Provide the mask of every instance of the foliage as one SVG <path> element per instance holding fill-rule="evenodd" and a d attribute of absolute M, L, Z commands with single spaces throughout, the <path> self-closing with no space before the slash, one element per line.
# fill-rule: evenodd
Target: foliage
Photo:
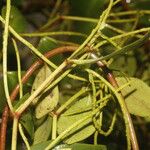
<path fill-rule="evenodd" d="M 7 136 L 5 129 L 1 128 L 0 137 L 6 136 L 7 140 L 0 144 L 0 150 L 3 150 L 6 144 L 6 149 L 50 150 L 48 149 L 59 150 L 65 149 L 74 150 L 89 150 L 122 149 L 131 149 L 136 150 L 138 146 L 136 139 L 136 133 L 141 149 L 150 149 L 149 136 L 147 126 L 150 120 L 150 104 L 149 100 L 150 94 L 150 84 L 149 43 L 150 32 L 149 21 L 150 9 L 149 11 L 150 2 L 147 0 L 132 1 L 129 3 L 124 0 L 82 0 L 78 1 L 72 0 L 64 0 L 50 1 L 34 0 L 28 1 L 8 0 L 1 5 L 1 14 L 0 18 L 1 24 L 0 28 L 5 30 L 0 34 L 4 38 L 0 38 L 1 46 L 0 59 L 1 61 L 0 66 L 1 76 L 0 81 L 1 95 L 0 103 L 1 125 L 7 125 L 12 127 L 7 129 Z M 8 105 L 10 113 L 6 110 L 7 116 L 12 113 L 10 121 L 5 120 L 4 116 L 6 103 Z"/>

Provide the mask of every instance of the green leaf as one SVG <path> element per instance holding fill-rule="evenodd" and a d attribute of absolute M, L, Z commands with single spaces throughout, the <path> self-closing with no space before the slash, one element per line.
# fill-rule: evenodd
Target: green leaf
<path fill-rule="evenodd" d="M 49 37 L 44 37 L 40 39 L 40 41 L 38 45 L 38 49 L 39 49 L 41 53 L 44 53 L 48 51 L 57 47 L 58 45 L 57 41 Z"/>
<path fill-rule="evenodd" d="M 150 117 L 150 100 L 149 102 L 150 96 L 150 87 L 147 85 L 142 81 L 136 78 L 129 78 L 130 82 L 131 82 L 130 86 L 128 86 L 121 90 L 124 97 L 125 97 L 125 101 L 129 110 L 130 113 L 136 115 L 144 117 Z M 115 79 L 117 79 L 119 86 L 123 85 L 128 82 L 127 81 L 125 78 L 121 77 L 118 77 Z"/>
<path fill-rule="evenodd" d="M 35 132 L 34 136 L 34 140 L 33 145 L 34 145 L 41 142 L 47 141 L 47 140 L 49 137 L 51 133 L 52 123 L 52 118 L 49 116 L 48 116 L 45 122 L 39 127 L 37 129 Z"/>
<path fill-rule="evenodd" d="M 50 68 L 46 65 L 44 65 L 37 74 L 33 83 L 31 91 L 31 95 L 35 90 L 37 90 L 40 85 L 44 82 L 46 78 L 50 76 L 51 72 Z M 33 106 L 34 105 L 39 101 L 40 97 L 43 93 L 47 91 L 49 89 L 47 89 L 43 92 L 42 93 L 39 97 L 38 95 L 32 102 Z"/>
<path fill-rule="evenodd" d="M 47 93 L 49 94 L 45 97 L 44 98 L 37 106 L 35 110 L 36 119 L 37 117 L 38 119 L 44 116 L 53 110 L 55 110 L 53 109 L 57 106 L 59 99 L 59 94 L 58 87 L 56 87 L 51 91 L 49 92 L 51 93 Z"/>
<path fill-rule="evenodd" d="M 63 115 L 64 116 L 73 115 L 85 112 L 85 111 L 89 111 L 92 107 L 92 101 L 90 96 L 87 96 L 83 98 L 78 101 L 73 105 L 72 104 L 71 108 L 66 111 Z"/>
<path fill-rule="evenodd" d="M 130 76 L 134 76 L 137 68 L 136 60 L 135 57 L 131 56 L 119 56 L 121 57 L 117 57 L 116 60 L 115 58 L 112 64 L 110 66 L 111 68 L 122 72 Z M 117 72 L 116 74 L 118 74 Z"/>
<path fill-rule="evenodd" d="M 133 6 L 137 9 L 142 9 L 149 10 L 150 8 L 150 1 L 148 0 L 144 0 L 140 1 L 135 1 L 134 5 Z"/>
<path fill-rule="evenodd" d="M 71 150 L 107 150 L 107 147 L 104 145 L 96 145 L 88 144 L 74 143 L 76 144 L 68 145 L 64 144 L 56 146 L 53 150 L 66 150 L 64 149 Z"/>
<path fill-rule="evenodd" d="M 87 107 L 91 105 L 91 99 L 90 99 L 86 97 L 86 98 L 80 100 L 70 107 L 66 112 L 62 114 L 58 120 L 58 134 L 60 134 L 72 125 L 77 122 L 80 118 L 84 118 L 85 117 L 91 113 L 91 111 L 81 113 L 81 109 L 86 110 L 87 110 Z M 94 133 L 95 129 L 92 123 L 92 118 L 90 118 L 83 122 L 69 133 L 70 135 L 64 141 L 65 143 L 70 144 L 80 141 L 84 140 L 85 139 Z M 75 115 L 70 115 L 73 114 L 74 114 L 75 112 Z M 82 106 L 79 105 L 82 104 Z M 76 114 L 77 113 L 79 114 Z"/>
<path fill-rule="evenodd" d="M 25 32 L 25 31 L 27 27 L 27 23 L 24 16 L 22 15 L 18 8 L 17 8 L 13 6 L 11 6 L 10 19 L 10 24 L 12 28 L 14 28 L 15 31 L 19 33 L 24 32 Z M 3 7 L 2 12 L 2 17 L 5 18 L 6 11 L 6 7 Z"/>
<path fill-rule="evenodd" d="M 32 103 L 35 104 L 40 100 L 42 101 L 36 106 L 35 113 L 37 119 L 38 117 L 38 119 L 42 117 L 50 112 L 57 106 L 59 99 L 59 94 L 58 87 L 57 85 L 54 89 L 50 90 L 48 89 L 50 88 L 46 88 L 46 90 L 45 90 L 40 94 L 42 95 L 37 96 L 33 101 Z M 44 66 L 43 66 L 37 75 L 33 84 L 31 94 L 44 82 L 46 78 L 50 76 L 51 72 L 51 71 L 47 65 L 46 65 Z"/>
<path fill-rule="evenodd" d="M 9 72 L 8 73 L 8 80 L 9 92 L 11 92 L 15 87 L 18 83 L 18 75 L 17 71 L 11 71 Z M 28 89 L 31 88 L 31 84 L 33 83 L 33 76 L 30 77 L 30 78 L 23 87 L 24 93 L 26 93 L 30 90 Z M 25 73 L 25 71 L 21 71 L 21 72 L 22 77 Z"/>
<path fill-rule="evenodd" d="M 103 9 L 102 9 L 107 2 L 104 0 L 91 0 L 87 2 L 87 0 L 80 0 L 80 2 L 73 0 L 71 0 L 69 1 L 72 9 L 71 10 L 71 15 L 76 16 L 87 17 L 98 18 Z M 75 30 L 79 32 L 88 33 L 94 28 L 95 24 L 86 22 L 87 23 L 83 22 L 74 22 L 74 26 Z"/>
<path fill-rule="evenodd" d="M 16 109 L 28 99 L 30 95 L 29 93 L 26 93 L 22 98 L 17 101 L 14 102 L 14 109 Z"/>
<path fill-rule="evenodd" d="M 12 72 L 8 72 L 7 76 L 8 74 L 8 81 L 9 91 L 11 92 L 14 88 L 18 82 L 18 75 L 16 71 L 10 71 Z M 22 73 L 24 73 L 23 71 Z"/>
<path fill-rule="evenodd" d="M 38 47 L 39 51 L 44 54 L 45 53 L 53 49 L 58 47 L 59 45 L 56 40 L 53 39 L 49 37 L 45 37 L 41 38 L 41 39 L 38 45 Z M 61 54 L 56 55 L 58 56 L 52 56 L 54 57 L 50 58 L 51 61 L 56 64 L 60 64 L 60 61 L 61 63 L 63 59 L 63 55 Z"/>
<path fill-rule="evenodd" d="M 38 119 L 34 118 L 34 123 L 35 127 L 38 127 L 46 120 L 47 116 L 43 116 L 42 118 Z"/>
<path fill-rule="evenodd" d="M 41 142 L 37 144 L 31 146 L 31 150 L 43 150 L 50 144 L 51 140 L 47 141 Z"/>
<path fill-rule="evenodd" d="M 30 136 L 32 138 L 33 138 L 34 132 L 34 124 L 32 114 L 32 112 L 30 111 L 26 113 L 21 116 L 20 121 L 20 122 L 26 130 Z"/>

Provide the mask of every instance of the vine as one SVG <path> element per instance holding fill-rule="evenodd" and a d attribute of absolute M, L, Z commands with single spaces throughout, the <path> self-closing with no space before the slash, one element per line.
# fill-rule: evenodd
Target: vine
<path fill-rule="evenodd" d="M 149 39 L 150 35 L 149 31 L 150 27 L 145 27 L 140 29 L 136 29 L 140 17 L 146 14 L 150 14 L 150 10 L 140 10 L 139 12 L 130 10 L 126 12 L 119 12 L 113 13 L 111 12 L 114 7 L 122 1 L 120 0 L 109 0 L 109 3 L 107 7 L 102 13 L 98 19 L 76 16 L 58 15 L 57 12 L 63 2 L 62 0 L 57 0 L 47 22 L 34 33 L 18 33 L 10 24 L 11 1 L 7 0 L 6 5 L 6 18 L 0 16 L 0 20 L 4 26 L 3 39 L 3 75 L 4 89 L 7 102 L 2 114 L 2 120 L 0 130 L 0 150 L 5 150 L 6 146 L 6 134 L 9 116 L 13 119 L 12 132 L 11 150 L 17 150 L 18 130 L 28 150 L 35 146 L 30 146 L 29 140 L 26 136 L 21 118 L 29 111 L 31 104 L 35 111 L 35 120 L 38 122 L 42 118 L 38 118 L 36 112 L 37 107 L 42 108 L 42 102 L 45 106 L 49 105 L 43 118 L 46 123 L 48 117 L 52 117 L 52 125 L 51 138 L 48 137 L 46 140 L 47 144 L 43 149 L 48 150 L 54 148 L 61 142 L 72 144 L 68 139 L 70 139 L 75 136 L 75 139 L 78 143 L 78 139 L 86 139 L 90 135 L 94 135 L 94 145 L 98 145 L 98 136 L 101 135 L 107 136 L 111 134 L 117 121 L 117 113 L 121 110 L 121 114 L 124 122 L 127 146 L 127 149 L 139 150 L 139 147 L 137 139 L 129 109 L 126 103 L 123 91 L 126 87 L 130 85 L 130 81 L 121 86 L 109 66 L 115 57 L 120 56 L 139 48 Z M 46 36 L 75 36 L 84 38 L 84 41 L 80 44 L 68 41 L 62 41 L 59 39 L 51 38 L 51 41 L 61 44 L 57 48 L 53 48 L 44 54 L 35 46 L 24 37 L 32 38 L 33 37 L 40 38 Z M 9 35 L 12 39 L 12 42 L 14 47 L 17 61 L 17 67 L 18 83 L 9 95 L 8 81 L 7 60 L 8 45 Z M 84 33 L 73 31 L 45 31 L 57 23 L 60 27 L 60 23 L 66 21 L 77 21 L 96 24 L 96 27 L 92 30 L 88 36 Z M 57 101 L 54 93 L 56 92 L 57 96 L 63 93 L 54 90 L 67 78 L 82 83 L 73 93 L 65 102 L 61 104 Z M 47 77 L 36 88 L 32 90 L 28 97 L 24 93 L 24 84 L 28 82 L 29 78 L 34 75 L 35 71 L 39 69 L 43 64 L 47 64 L 50 74 L 45 73 Z M 22 71 L 20 53 L 17 43 L 17 40 L 30 49 L 39 59 L 33 63 L 22 77 Z M 112 101 L 116 104 L 118 104 L 120 108 L 116 107 L 111 116 L 111 122 L 107 131 L 102 129 L 104 117 L 103 113 Z M 81 114 L 83 116 L 68 126 L 68 122 L 60 127 L 59 121 L 67 116 L 69 120 L 70 118 Z M 50 58 L 67 53 L 62 63 L 57 66 Z M 129 32 L 114 26 L 113 24 L 121 24 L 124 23 L 133 23 Z M 85 100 L 90 100 L 87 107 L 81 105 L 81 109 L 76 107 Z M 112 49 L 110 53 L 103 54 L 106 45 L 110 45 Z M 84 133 L 82 138 L 81 137 L 82 131 L 88 127 L 92 130 L 86 136 Z M 112 36 L 105 34 L 104 29 L 109 29 L 116 33 Z M 47 96 L 47 92 L 51 99 L 50 104 L 43 103 Z M 126 19 L 121 16 L 135 15 L 134 17 Z M 76 69 L 81 69 L 80 73 L 73 71 Z M 34 99 L 38 99 L 38 103 L 33 104 Z M 128 38 L 131 38 L 134 37 L 132 41 L 128 43 Z M 123 2 L 122 3 L 125 9 L 129 9 Z M 18 93 L 19 95 L 19 101 L 14 102 L 17 98 Z M 63 132 L 58 128 L 64 128 Z M 120 43 L 116 40 L 123 40 Z M 83 72 L 86 75 L 82 75 Z M 43 109 L 39 111 L 45 111 Z"/>

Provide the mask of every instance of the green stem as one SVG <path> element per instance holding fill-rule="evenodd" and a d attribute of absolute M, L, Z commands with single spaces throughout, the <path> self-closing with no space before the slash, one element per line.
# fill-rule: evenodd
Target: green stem
<path fill-rule="evenodd" d="M 101 128 L 102 127 L 102 120 L 101 120 L 101 125 L 100 125 L 99 133 L 105 136 L 107 136 L 110 135 L 113 129 L 115 124 L 115 121 L 116 121 L 116 113 L 113 115 L 112 122 L 111 122 L 111 125 L 109 126 L 109 129 L 107 131 L 104 131 Z M 101 119 L 102 119 L 102 118 Z"/>
<path fill-rule="evenodd" d="M 70 20 L 79 21 L 86 22 L 97 23 L 98 21 L 98 19 L 95 19 L 86 17 L 72 16 L 60 16 L 61 19 Z"/>
<path fill-rule="evenodd" d="M 6 13 L 6 20 L 4 29 L 3 38 L 3 50 L 2 48 L 3 54 L 3 77 L 4 89 L 8 105 L 11 111 L 12 112 L 13 112 L 13 108 L 10 97 L 9 92 L 8 86 L 7 75 L 7 54 L 8 38 L 8 33 L 9 29 L 8 31 L 9 25 L 9 21 L 11 6 L 11 1 L 9 0 L 7 0 Z"/>
<path fill-rule="evenodd" d="M 98 143 L 97 141 L 98 137 L 98 133 L 99 135 L 98 131 L 95 131 L 94 136 L 94 145 L 97 145 Z"/>
<path fill-rule="evenodd" d="M 118 33 L 122 34 L 127 33 L 125 31 L 120 29 L 108 24 L 106 24 L 106 28 L 108 28 Z M 135 37 L 142 38 L 142 35 L 138 34 L 134 36 L 137 36 Z"/>
<path fill-rule="evenodd" d="M 122 23 L 120 24 L 125 23 L 132 22 L 136 21 L 136 18 L 132 18 L 130 19 L 119 19 L 111 20 L 107 20 L 107 23 Z"/>
<path fill-rule="evenodd" d="M 24 33 L 20 34 L 21 36 L 30 37 L 35 37 L 50 36 L 65 35 L 74 36 L 78 36 L 87 37 L 86 34 L 81 33 L 77 32 L 67 31 L 58 31 L 56 32 L 44 32 L 38 33 L 40 32 L 34 33 L 36 32 L 32 33 Z"/>
<path fill-rule="evenodd" d="M 51 19 L 44 25 L 38 30 L 41 31 L 42 31 L 49 27 L 58 20 L 61 18 L 57 15 L 55 18 Z"/>
<path fill-rule="evenodd" d="M 27 150 L 30 150 L 30 146 L 28 140 L 25 135 L 23 131 L 22 125 L 19 123 L 19 132 L 27 148 Z"/>
<path fill-rule="evenodd" d="M 55 140 L 57 135 L 57 115 L 53 115 L 53 119 L 52 130 L 52 140 Z"/>
<path fill-rule="evenodd" d="M 11 150 L 16 150 L 17 146 L 17 136 L 18 122 L 18 118 L 16 117 L 14 117 L 13 123 L 12 136 L 12 141 Z"/>
<path fill-rule="evenodd" d="M 59 9 L 60 6 L 62 2 L 62 0 L 57 0 L 55 5 L 50 15 L 50 19 L 53 18 Z"/>
<path fill-rule="evenodd" d="M 104 39 L 106 40 L 114 46 L 117 50 L 121 49 L 120 45 L 119 47 L 118 44 L 113 41 L 113 40 L 102 33 L 100 33 L 100 36 Z"/>
<path fill-rule="evenodd" d="M 131 15 L 138 14 L 136 13 L 143 14 L 148 14 L 149 15 L 150 14 L 150 10 L 130 10 L 132 11 L 127 11 L 114 13 L 111 13 L 110 16 L 118 16 Z"/>
<path fill-rule="evenodd" d="M 48 19 L 48 22 L 42 26 L 41 28 L 39 29 L 39 31 L 45 30 L 47 28 L 50 27 L 54 23 L 61 18 L 56 13 L 57 13 L 58 10 L 62 1 L 62 0 L 57 0 L 57 1 L 50 15 L 49 19 Z M 56 15 L 55 15 L 56 14 Z"/>
<path fill-rule="evenodd" d="M 20 93 L 19 91 L 20 95 L 20 98 L 22 98 L 23 94 L 23 88 L 21 78 L 21 68 L 20 59 L 19 52 L 16 41 L 13 39 L 12 39 L 15 50 L 17 60 L 17 64 L 18 72 L 17 70 L 18 74 L 19 88 Z"/>
<path fill-rule="evenodd" d="M 116 40 L 122 38 L 124 38 L 126 36 L 132 35 L 143 32 L 146 32 L 150 30 L 150 27 L 146 27 L 148 28 L 144 28 L 137 30 L 133 31 L 121 34 L 122 35 L 120 35 L 115 36 L 109 39 L 113 40 Z M 105 40 L 100 42 L 96 45 L 95 45 L 93 49 L 97 49 L 101 46 L 107 43 L 107 41 Z"/>

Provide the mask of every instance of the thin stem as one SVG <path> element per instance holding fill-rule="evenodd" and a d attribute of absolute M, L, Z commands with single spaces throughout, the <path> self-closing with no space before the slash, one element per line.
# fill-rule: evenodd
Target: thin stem
<path fill-rule="evenodd" d="M 95 131 L 94 136 L 94 145 L 97 145 L 98 142 L 97 141 L 99 132 L 98 134 L 98 131 Z"/>
<path fill-rule="evenodd" d="M 17 146 L 17 136 L 18 122 L 18 118 L 16 117 L 14 117 L 13 122 L 12 136 L 12 141 L 11 150 L 16 150 Z"/>
<path fill-rule="evenodd" d="M 52 19 L 51 19 L 44 25 L 38 30 L 41 31 L 42 31 L 49 27 L 61 18 L 57 15 L 57 16 Z"/>
<path fill-rule="evenodd" d="M 126 11 L 114 13 L 110 13 L 110 16 L 118 16 L 131 15 L 138 14 L 136 13 L 143 14 L 150 14 L 150 10 L 129 10 L 131 11 Z"/>
<path fill-rule="evenodd" d="M 78 36 L 87 37 L 86 34 L 81 33 L 77 32 L 67 31 L 58 31 L 56 32 L 44 32 L 38 33 L 40 32 L 34 33 L 36 32 L 32 33 L 24 33 L 20 34 L 21 36 L 30 37 L 35 37 L 50 36 L 65 35 L 74 36 Z"/>
<path fill-rule="evenodd" d="M 114 6 L 120 2 L 121 1 L 123 0 L 117 0 L 113 3 L 113 7 Z"/>
<path fill-rule="evenodd" d="M 100 33 L 100 36 L 104 39 L 106 40 L 114 46 L 117 50 L 121 49 L 120 45 L 119 47 L 118 44 L 113 41 L 113 40 L 102 33 Z"/>
<path fill-rule="evenodd" d="M 9 0 L 7 0 L 6 11 L 6 20 L 4 29 L 3 38 L 3 51 L 2 49 L 3 53 L 3 75 L 4 89 L 8 105 L 11 111 L 12 112 L 13 112 L 13 108 L 10 97 L 9 92 L 8 86 L 7 75 L 7 53 L 8 37 L 8 31 L 9 31 L 8 29 L 9 25 L 9 21 L 11 6 L 11 1 Z"/>
<path fill-rule="evenodd" d="M 137 30 L 133 31 L 124 33 L 120 35 L 115 36 L 109 39 L 113 40 L 116 40 L 122 38 L 124 38 L 126 36 L 133 35 L 138 33 L 145 32 L 150 30 L 150 27 L 146 27 L 148 28 L 144 28 Z M 98 43 L 98 44 L 93 47 L 93 49 L 97 49 L 101 46 L 107 43 L 107 41 L 105 40 Z"/>
<path fill-rule="evenodd" d="M 127 33 L 125 31 L 115 27 L 109 24 L 106 24 L 106 28 L 108 28 L 118 33 L 122 34 Z M 134 37 L 142 38 L 142 35 L 138 34 L 133 36 L 136 36 Z"/>
<path fill-rule="evenodd" d="M 27 148 L 27 150 L 30 150 L 30 146 L 28 140 L 25 135 L 21 124 L 19 122 L 19 132 Z"/>
<path fill-rule="evenodd" d="M 6 106 L 3 111 L 2 118 L 1 126 L 0 137 L 0 150 L 5 150 L 5 149 L 6 144 L 5 146 L 6 139 L 6 135 L 7 125 L 9 113 L 9 109 L 8 106 Z"/>
<path fill-rule="evenodd" d="M 18 72 L 17 70 L 18 74 L 19 88 L 20 86 L 19 90 L 20 88 L 20 93 L 19 91 L 20 95 L 20 98 L 22 98 L 23 94 L 23 88 L 21 80 L 21 66 L 20 59 L 19 52 L 16 41 L 13 39 L 12 39 L 15 50 L 17 60 L 17 64 Z"/>
<path fill-rule="evenodd" d="M 97 23 L 98 21 L 98 19 L 95 19 L 86 17 L 72 16 L 60 16 L 61 19 L 70 20 L 79 21 L 86 22 Z"/>
<path fill-rule="evenodd" d="M 55 140 L 57 135 L 57 115 L 54 114 L 53 117 L 52 132 L 52 140 Z"/>
<path fill-rule="evenodd" d="M 137 21 L 136 20 L 136 18 L 132 18 L 130 19 L 119 19 L 111 20 L 107 20 L 107 23 L 122 23 L 120 24 L 125 23 L 128 22 L 126 23 L 131 22 Z"/>
<path fill-rule="evenodd" d="M 39 31 L 42 31 L 49 27 L 61 18 L 56 13 L 57 13 L 58 10 L 62 1 L 62 0 L 57 0 L 56 4 L 55 5 L 50 15 L 49 19 L 48 19 L 48 22 L 45 24 L 39 29 Z M 56 14 L 56 15 L 55 15 Z"/>
<path fill-rule="evenodd" d="M 55 5 L 50 15 L 50 19 L 53 18 L 59 9 L 60 6 L 62 2 L 62 0 L 57 0 Z"/>

